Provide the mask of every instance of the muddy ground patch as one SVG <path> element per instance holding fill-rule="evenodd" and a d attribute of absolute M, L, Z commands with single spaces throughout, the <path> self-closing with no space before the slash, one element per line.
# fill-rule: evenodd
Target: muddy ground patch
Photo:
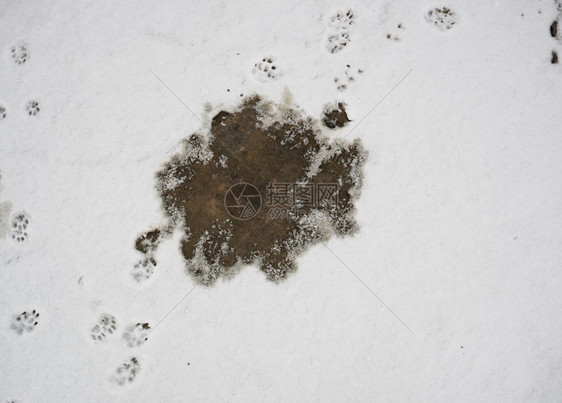
<path fill-rule="evenodd" d="M 144 265 L 157 265 L 154 255 L 159 243 L 180 227 L 182 231 L 181 252 L 185 259 L 187 272 L 200 284 L 211 285 L 219 278 L 232 276 L 244 265 L 257 263 L 269 280 L 280 281 L 296 270 L 295 258 L 312 244 L 326 240 L 333 235 L 341 236 L 350 235 L 358 229 L 353 217 L 354 207 L 353 202 L 358 197 L 362 179 L 361 168 L 367 156 L 359 141 L 340 143 L 321 134 L 321 121 L 310 117 L 297 108 L 276 104 L 255 96 L 246 100 L 231 110 L 223 110 L 213 116 L 210 132 L 193 134 L 183 142 L 183 150 L 171 158 L 156 175 L 157 187 L 169 223 L 162 228 L 154 228 L 141 235 L 136 242 L 136 249 L 144 255 Z"/>

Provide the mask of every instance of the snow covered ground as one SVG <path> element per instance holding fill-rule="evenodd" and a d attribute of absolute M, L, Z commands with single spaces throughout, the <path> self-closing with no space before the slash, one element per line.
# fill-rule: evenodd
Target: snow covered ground
<path fill-rule="evenodd" d="M 418 402 L 483 401 L 560 401 L 562 394 L 562 67 L 551 63 L 551 53 L 562 48 L 548 30 L 558 13 L 554 0 L 501 1 L 479 0 L 442 4 L 425 1 L 217 1 L 213 2 L 83 1 L 1 1 L 0 9 L 0 131 L 0 227 L 0 268 L 0 400 L 23 402 L 141 402 L 414 401 Z M 139 285 L 131 274 L 139 255 L 133 242 L 145 228 L 163 222 L 153 175 L 188 135 L 210 123 L 206 111 L 230 107 L 254 92 L 278 101 L 288 97 L 318 119 L 326 103 L 345 101 L 351 124 L 327 135 L 361 139 L 369 153 L 362 195 L 357 204 L 358 235 L 315 247 L 298 260 L 299 272 L 281 284 L 270 283 L 256 267 L 248 267 L 235 278 L 211 288 L 197 287 L 185 273 L 176 238 L 161 244 L 154 276 Z M 277 68 L 272 78 L 264 71 L 269 57 Z M 448 6 L 442 22 L 429 10 Z"/>

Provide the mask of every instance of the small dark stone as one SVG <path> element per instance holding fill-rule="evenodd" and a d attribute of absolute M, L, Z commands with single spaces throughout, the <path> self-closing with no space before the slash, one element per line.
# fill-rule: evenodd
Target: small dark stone
<path fill-rule="evenodd" d="M 550 29 L 550 33 L 553 38 L 557 38 L 557 31 L 558 21 L 556 20 L 551 24 Z"/>
<path fill-rule="evenodd" d="M 552 56 L 551 63 L 554 64 L 558 64 L 558 55 L 556 51 L 552 51 Z"/>

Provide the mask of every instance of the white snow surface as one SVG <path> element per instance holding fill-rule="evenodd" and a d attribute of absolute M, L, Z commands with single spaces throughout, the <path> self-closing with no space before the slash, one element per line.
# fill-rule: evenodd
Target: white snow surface
<path fill-rule="evenodd" d="M 22 243 L 11 238 L 9 230 L 0 241 L 0 401 L 35 402 L 453 402 L 556 402 L 562 397 L 562 68 L 549 62 L 552 50 L 562 50 L 548 30 L 557 13 L 554 0 L 468 0 L 442 4 L 425 1 L 166 1 L 0 1 L 0 102 L 7 116 L 0 121 L 1 219 L 7 226 L 22 211 L 29 220 Z M 253 92 L 278 102 L 289 98 L 310 115 L 319 119 L 326 103 L 346 102 L 351 124 L 326 136 L 360 138 L 369 155 L 356 215 L 360 230 L 356 235 L 319 244 L 298 258 L 299 271 L 281 284 L 270 283 L 254 265 L 211 288 L 198 288 L 186 273 L 178 246 L 181 233 L 163 242 L 156 254 L 158 264 L 151 278 L 139 285 L 130 274 L 141 255 L 133 249 L 137 235 L 164 220 L 153 176 L 187 136 L 208 126 L 205 109 L 231 108 Z M 449 6 L 459 21 L 449 30 L 438 29 L 425 18 L 430 8 Z M 104 313 L 116 317 L 116 331 L 100 342 L 92 341 L 91 330 Z M 122 334 L 137 323 L 150 323 L 147 342 L 130 348 Z M 41 315 L 20 334 L 10 327 L 17 315 L 35 310 Z M 270 57 L 280 70 L 272 78 L 254 65 Z M 353 10 L 352 25 L 333 27 L 333 16 Z M 350 41 L 335 53 L 328 51 L 335 31 Z M 26 108 L 32 100 L 39 103 L 35 117 Z M 18 65 L 22 50 L 23 43 L 28 57 Z"/>

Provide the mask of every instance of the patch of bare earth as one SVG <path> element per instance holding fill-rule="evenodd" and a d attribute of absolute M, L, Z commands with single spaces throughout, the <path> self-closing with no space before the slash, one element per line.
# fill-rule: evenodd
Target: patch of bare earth
<path fill-rule="evenodd" d="M 212 120 L 210 135 L 194 134 L 184 141 L 183 151 L 171 158 L 157 174 L 157 185 L 169 223 L 163 228 L 150 230 L 137 239 L 136 249 L 156 265 L 153 254 L 159 243 L 177 228 L 182 229 L 181 253 L 185 259 L 187 272 L 200 284 L 211 285 L 220 277 L 230 277 L 244 265 L 256 263 L 271 281 L 283 280 L 296 269 L 295 258 L 311 245 L 326 240 L 332 235 L 343 236 L 351 234 L 358 228 L 353 217 L 354 208 L 353 203 L 358 196 L 362 178 L 361 169 L 367 155 L 359 141 L 339 145 L 320 134 L 320 122 L 304 115 L 302 111 L 283 105 L 272 104 L 256 96 L 244 101 L 236 110 L 219 112 Z M 306 198 L 315 191 L 314 201 Z M 280 202 L 286 206 L 280 211 Z"/>

